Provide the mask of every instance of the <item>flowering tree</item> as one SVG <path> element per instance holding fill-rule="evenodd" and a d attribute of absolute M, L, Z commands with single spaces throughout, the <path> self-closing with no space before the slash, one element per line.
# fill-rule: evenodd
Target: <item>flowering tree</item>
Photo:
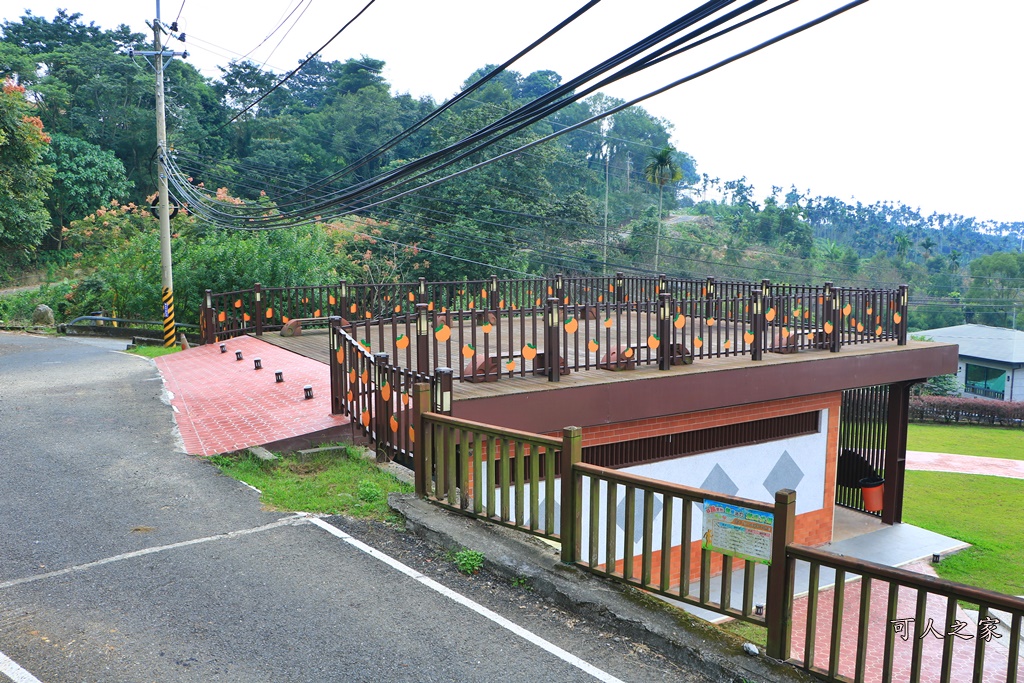
<path fill-rule="evenodd" d="M 44 236 L 50 224 L 45 204 L 46 193 L 51 181 L 52 169 L 43 163 L 43 156 L 51 139 L 43 130 L 42 122 L 25 99 L 23 87 L 7 79 L 0 94 L 0 251 L 9 255 L 4 261 L 23 261 L 33 252 Z"/>

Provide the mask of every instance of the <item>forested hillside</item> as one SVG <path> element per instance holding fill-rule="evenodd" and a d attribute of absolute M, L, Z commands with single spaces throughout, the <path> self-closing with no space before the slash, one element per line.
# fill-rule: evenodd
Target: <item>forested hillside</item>
<path fill-rule="evenodd" d="M 803 282 L 828 280 L 861 287 L 909 282 L 914 303 L 911 325 L 919 329 L 968 321 L 1009 325 L 1021 299 L 1024 259 L 1019 252 L 1024 223 L 998 224 L 956 215 L 926 214 L 897 202 L 864 205 L 780 187 L 757 195 L 744 178 L 725 181 L 699 173 L 697 161 L 670 143 L 687 135 L 639 107 L 631 107 L 547 142 L 402 197 L 400 186 L 380 201 L 342 204 L 332 213 L 264 234 L 226 228 L 246 227 L 183 207 L 173 222 L 177 301 L 186 318 L 193 317 L 202 290 L 326 282 L 339 277 L 386 282 L 422 276 L 444 280 L 539 273 L 663 272 L 674 275 Z M 81 15 L 62 12 L 51 20 L 30 15 L 2 24 L 0 120 L 0 282 L 16 282 L 25 269 L 48 269 L 55 283 L 41 292 L 0 304 L 0 317 L 16 317 L 35 301 L 45 300 L 66 316 L 100 309 L 150 319 L 159 289 L 155 222 L 149 211 L 155 189 L 154 71 L 145 58 L 128 52 L 152 49 L 150 36 L 88 24 Z M 424 126 L 402 135 L 442 104 L 393 91 L 380 75 L 385 63 L 366 55 L 343 62 L 313 59 L 294 77 L 249 108 L 280 79 L 249 62 L 226 63 L 218 79 L 206 79 L 181 58 L 169 61 L 166 72 L 168 136 L 177 166 L 195 191 L 210 190 L 225 201 L 257 206 L 286 224 L 291 207 L 319 206 L 340 192 L 424 157 L 557 88 L 563 77 L 552 71 L 502 72 Z M 621 103 L 596 91 L 496 143 L 487 158 L 587 120 Z M 478 153 L 457 159 L 442 171 L 425 170 L 424 183 L 473 166 L 486 157 Z M 494 65 L 484 65 L 465 79 L 467 86 L 487 77 Z M 370 154 L 398 135 L 398 141 L 380 156 Z"/>

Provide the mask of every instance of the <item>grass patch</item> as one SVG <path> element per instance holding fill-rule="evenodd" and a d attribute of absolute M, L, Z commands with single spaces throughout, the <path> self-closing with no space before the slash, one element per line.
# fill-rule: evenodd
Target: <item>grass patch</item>
<path fill-rule="evenodd" d="M 1020 480 L 998 477 L 935 472 L 907 471 L 903 515 L 905 522 L 970 543 L 973 547 L 942 560 L 935 568 L 943 578 L 1012 595 L 1024 595 L 1024 525 L 1018 523 L 1024 504 L 1024 488 Z"/>
<path fill-rule="evenodd" d="M 180 346 L 165 347 L 157 346 L 141 345 L 127 352 L 148 358 L 154 358 L 175 353 L 181 350 Z"/>
<path fill-rule="evenodd" d="M 414 491 L 412 487 L 398 480 L 361 456 L 357 450 L 351 448 L 344 451 L 334 450 L 306 458 L 286 456 L 270 463 L 249 455 L 216 456 L 210 459 L 223 473 L 253 486 L 262 492 L 261 501 L 272 509 L 342 515 L 397 523 L 401 519 L 387 506 L 387 495 L 392 492 L 408 493 Z"/>
<path fill-rule="evenodd" d="M 1024 460 L 1024 430 L 1011 428 L 967 425 L 909 424 L 907 448 L 911 450 Z"/>
<path fill-rule="evenodd" d="M 746 641 L 757 645 L 763 649 L 767 647 L 767 627 L 740 620 L 734 618 L 734 620 L 717 625 L 722 630 Z"/>

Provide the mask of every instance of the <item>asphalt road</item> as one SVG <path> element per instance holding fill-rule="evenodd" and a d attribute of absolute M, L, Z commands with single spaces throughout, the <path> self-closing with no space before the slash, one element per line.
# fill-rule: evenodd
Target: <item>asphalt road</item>
<path fill-rule="evenodd" d="M 612 670 L 603 680 L 642 680 L 643 675 L 612 654 L 602 659 L 591 643 L 558 634 L 565 655 L 528 640 L 430 586 L 305 519 L 261 509 L 256 493 L 198 458 L 185 455 L 176 444 L 171 408 L 163 401 L 160 378 L 152 362 L 116 351 L 124 342 L 59 339 L 0 333 L 0 652 L 17 665 L 0 663 L 0 679 L 18 680 L 18 667 L 42 682 L 231 681 L 593 681 Z M 587 662 L 571 661 L 573 649 L 586 653 Z"/>

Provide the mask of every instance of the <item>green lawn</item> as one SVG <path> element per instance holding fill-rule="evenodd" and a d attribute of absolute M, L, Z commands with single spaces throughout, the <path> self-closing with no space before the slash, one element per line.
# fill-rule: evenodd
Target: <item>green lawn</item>
<path fill-rule="evenodd" d="M 939 533 L 971 543 L 973 547 L 944 559 L 936 568 L 942 578 L 1013 595 L 1024 595 L 1024 525 L 1020 521 L 1024 513 L 1024 482 L 1014 479 L 990 476 L 918 471 L 907 471 L 903 521 Z"/>
<path fill-rule="evenodd" d="M 284 510 L 346 515 L 395 522 L 400 520 L 387 506 L 387 497 L 390 492 L 412 492 L 412 487 L 402 482 L 364 458 L 356 451 L 331 450 L 303 459 L 291 456 L 272 462 L 266 462 L 249 455 L 215 456 L 210 460 L 225 474 L 249 484 L 262 492 L 261 501 L 272 508 Z"/>
<path fill-rule="evenodd" d="M 935 452 L 1024 460 L 1024 430 L 1021 429 L 966 425 L 909 424 L 907 450 Z"/>

